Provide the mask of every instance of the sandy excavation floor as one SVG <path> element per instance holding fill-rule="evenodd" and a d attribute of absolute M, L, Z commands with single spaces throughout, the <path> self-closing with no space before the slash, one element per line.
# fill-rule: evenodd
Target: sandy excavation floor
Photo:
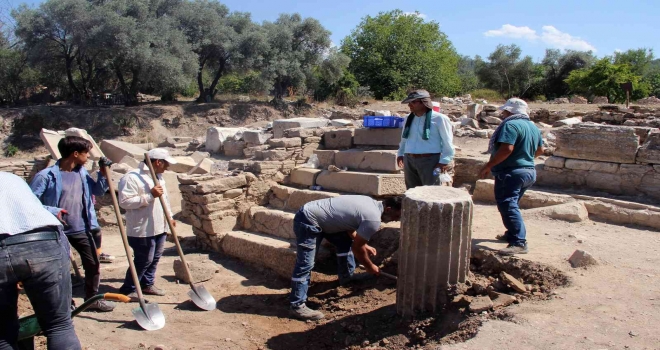
<path fill-rule="evenodd" d="M 207 313 L 196 309 L 187 298 L 188 285 L 176 283 L 172 268 L 175 252 L 171 243 L 160 265 L 157 284 L 168 292 L 168 296 L 148 298 L 159 304 L 166 317 L 166 328 L 153 332 L 141 331 L 133 320 L 130 310 L 135 304 L 120 304 L 114 312 L 105 314 L 86 312 L 75 319 L 76 330 L 85 349 L 138 349 L 161 345 L 168 349 L 334 349 L 350 348 L 397 349 L 414 347 L 434 349 L 660 349 L 660 337 L 660 234 L 649 230 L 625 227 L 590 221 L 574 224 L 543 218 L 533 217 L 527 219 L 531 252 L 524 258 L 550 265 L 566 273 L 573 281 L 569 287 L 556 289 L 549 300 L 523 302 L 487 316 L 478 316 L 472 319 L 472 331 L 478 329 L 477 335 L 463 343 L 449 344 L 452 340 L 472 337 L 472 333 L 444 338 L 439 345 L 437 339 L 427 338 L 424 344 L 410 341 L 409 330 L 418 331 L 396 317 L 394 304 L 396 292 L 394 283 L 384 279 L 368 281 L 351 289 L 339 288 L 334 280 L 313 285 L 311 301 L 314 307 L 322 307 L 329 319 L 317 324 L 290 320 L 286 317 L 288 282 L 269 273 L 246 265 L 237 260 L 213 254 L 209 257 L 219 264 L 219 272 L 203 285 L 218 299 L 218 309 Z M 473 244 L 475 248 L 499 248 L 504 246 L 492 238 L 503 230 L 496 207 L 477 205 L 474 218 Z M 103 266 L 102 291 L 114 291 L 120 286 L 127 265 L 117 230 L 106 229 L 104 235 L 104 250 L 117 256 L 117 262 Z M 601 265 L 587 269 L 572 269 L 566 260 L 577 248 L 587 250 L 599 260 Z M 422 321 L 415 324 L 429 333 L 448 335 L 451 331 L 423 328 Z M 74 291 L 79 302 L 82 291 L 79 287 Z"/>

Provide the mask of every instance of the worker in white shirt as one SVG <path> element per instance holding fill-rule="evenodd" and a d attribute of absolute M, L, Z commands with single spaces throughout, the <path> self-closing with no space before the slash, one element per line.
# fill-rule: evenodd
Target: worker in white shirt
<path fill-rule="evenodd" d="M 167 207 L 171 214 L 171 209 L 164 180 L 161 174 L 172 164 L 177 164 L 176 160 L 172 158 L 166 149 L 156 148 L 148 152 L 155 172 L 161 185 L 155 186 L 150 173 L 148 166 L 143 162 L 135 169 L 127 173 L 119 182 L 119 206 L 126 210 L 126 231 L 129 244 L 133 250 L 135 268 L 144 294 L 162 296 L 166 293 L 155 285 L 157 265 L 162 255 L 166 238 L 169 228 L 165 214 L 157 198 L 163 196 Z M 119 292 L 129 296 L 137 301 L 134 283 L 128 270 L 124 282 Z M 174 220 L 171 225 L 175 226 Z"/>
<path fill-rule="evenodd" d="M 434 111 L 430 94 L 425 90 L 416 90 L 408 95 L 401 103 L 408 105 L 411 112 L 406 120 L 399 147 L 397 161 L 399 167 L 403 169 L 407 189 L 419 186 L 426 186 L 440 184 L 439 177 L 440 173 L 452 173 L 454 153 L 453 138 L 453 130 L 450 119 L 445 115 Z"/>

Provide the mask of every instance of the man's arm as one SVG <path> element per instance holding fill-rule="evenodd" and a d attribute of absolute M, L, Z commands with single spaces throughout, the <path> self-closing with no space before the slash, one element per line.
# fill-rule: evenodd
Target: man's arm
<path fill-rule="evenodd" d="M 35 196 L 43 203 L 43 195 L 47 188 L 48 182 L 46 176 L 39 172 L 33 179 L 31 183 L 30 182 L 30 187 Z M 43 205 L 44 208 L 54 215 L 58 216 L 62 210 L 60 208 Z"/>
<path fill-rule="evenodd" d="M 380 271 L 377 265 L 372 262 L 369 257 L 369 248 L 374 249 L 367 245 L 368 241 L 356 234 L 351 249 L 355 257 L 366 269 L 370 274 L 379 275 Z"/>
<path fill-rule="evenodd" d="M 455 149 L 453 143 L 453 127 L 450 120 L 446 117 L 440 117 L 438 122 L 436 123 L 440 136 L 442 144 L 441 153 L 439 160 L 439 164 L 446 165 L 450 163 L 453 159 L 455 154 Z"/>
<path fill-rule="evenodd" d="M 97 181 L 94 180 L 88 172 L 87 177 L 87 181 L 90 186 L 92 190 L 92 194 L 99 196 L 103 196 L 109 190 L 108 177 L 107 175 L 110 170 L 106 167 L 103 171 L 99 171 L 97 175 Z"/>
<path fill-rule="evenodd" d="M 501 143 L 496 153 L 491 157 L 490 161 L 483 166 L 479 172 L 480 178 L 486 178 L 491 170 L 491 168 L 499 164 L 508 158 L 512 153 L 514 149 L 514 145 L 505 143 Z"/>
<path fill-rule="evenodd" d="M 397 164 L 400 168 L 404 168 L 403 159 L 405 151 L 405 147 L 407 139 L 403 138 L 403 132 L 405 129 L 405 125 L 407 122 L 407 117 L 404 122 L 404 127 L 402 130 L 402 135 L 399 146 L 397 154 Z"/>
<path fill-rule="evenodd" d="M 536 158 L 544 154 L 545 150 L 546 149 L 542 146 L 538 147 L 535 153 L 535 158 Z"/>
<path fill-rule="evenodd" d="M 130 210 L 131 209 L 138 209 L 147 206 L 155 200 L 154 196 L 150 193 L 147 193 L 140 195 L 139 186 L 135 178 L 138 175 L 132 174 L 128 174 L 122 178 L 119 184 L 119 206 L 124 209 Z"/>

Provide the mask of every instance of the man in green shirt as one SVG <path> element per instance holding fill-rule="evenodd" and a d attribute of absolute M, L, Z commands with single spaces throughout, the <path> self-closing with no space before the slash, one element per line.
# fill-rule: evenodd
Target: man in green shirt
<path fill-rule="evenodd" d="M 541 132 L 530 119 L 527 113 L 527 103 L 517 98 L 511 98 L 501 107 L 503 120 L 491 138 L 489 145 L 489 150 L 491 157 L 488 163 L 481 168 L 479 177 L 484 178 L 491 172 L 495 179 L 495 197 L 506 231 L 504 235 L 499 235 L 498 239 L 508 241 L 508 247 L 499 251 L 502 255 L 526 254 L 528 250 L 526 238 L 526 230 L 519 206 L 519 202 L 526 190 L 532 186 L 536 180 L 536 172 L 534 166 L 534 159 L 543 153 Z"/>

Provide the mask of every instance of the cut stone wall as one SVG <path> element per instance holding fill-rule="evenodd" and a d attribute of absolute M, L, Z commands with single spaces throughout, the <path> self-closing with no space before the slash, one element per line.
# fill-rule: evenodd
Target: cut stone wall
<path fill-rule="evenodd" d="M 0 171 L 5 172 L 12 173 L 24 179 L 29 183 L 36 174 L 47 167 L 50 161 L 50 156 L 39 156 L 41 157 L 36 157 L 32 160 L 22 159 L 4 159 L 0 160 Z"/>
<path fill-rule="evenodd" d="M 401 235 L 398 255 L 397 312 L 403 316 L 409 316 L 421 312 L 437 312 L 448 302 L 447 292 L 451 285 L 465 282 L 469 271 L 469 265 L 473 203 L 469 193 L 464 190 L 441 186 L 424 186 L 405 191 L 401 221 Z"/>

